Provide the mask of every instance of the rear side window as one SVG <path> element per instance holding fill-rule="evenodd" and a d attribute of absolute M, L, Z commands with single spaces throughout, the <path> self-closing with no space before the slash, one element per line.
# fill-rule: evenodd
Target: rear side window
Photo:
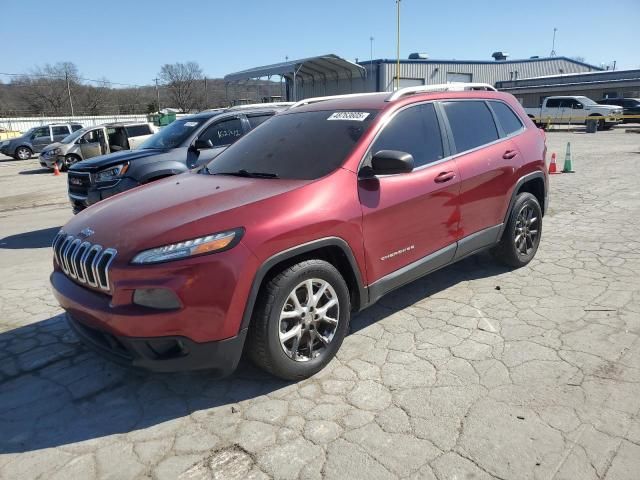
<path fill-rule="evenodd" d="M 494 101 L 489 101 L 490 104 L 506 136 L 510 135 L 522 129 L 523 125 L 515 113 L 511 109 L 511 108 L 502 102 Z"/>
<path fill-rule="evenodd" d="M 76 124 L 72 125 L 71 124 L 71 128 L 73 132 L 74 132 L 83 128 L 82 125 Z"/>
<path fill-rule="evenodd" d="M 252 129 L 255 128 L 273 116 L 273 114 L 266 114 L 268 115 L 263 115 L 251 116 L 247 117 L 250 125 Z"/>
<path fill-rule="evenodd" d="M 52 133 L 54 136 L 58 136 L 62 135 L 65 136 L 69 134 L 69 132 L 68 127 L 64 126 L 53 126 L 52 129 Z"/>
<path fill-rule="evenodd" d="M 396 150 L 409 153 L 413 156 L 415 168 L 434 162 L 443 158 L 443 148 L 440 130 L 433 104 L 425 104 L 408 108 L 398 113 L 384 129 L 374 143 L 370 151 L 372 155 L 381 150 Z"/>
<path fill-rule="evenodd" d="M 239 118 L 232 118 L 218 122 L 208 127 L 200 137 L 199 140 L 211 140 L 214 147 L 229 145 L 233 143 L 243 135 L 243 131 L 241 121 Z"/>
<path fill-rule="evenodd" d="M 134 137 L 147 135 L 152 134 L 148 125 L 132 125 L 134 126 L 130 126 L 126 127 L 126 131 L 128 136 L 130 137 Z"/>
<path fill-rule="evenodd" d="M 490 111 L 486 104 L 480 101 L 459 101 L 455 102 L 443 102 L 443 106 L 447 116 L 452 132 L 457 153 L 477 148 L 476 147 L 496 141 L 499 138 L 497 129 Z"/>

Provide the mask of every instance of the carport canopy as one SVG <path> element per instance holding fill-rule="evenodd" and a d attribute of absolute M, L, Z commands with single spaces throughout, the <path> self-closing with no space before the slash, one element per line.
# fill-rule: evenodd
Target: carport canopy
<path fill-rule="evenodd" d="M 363 67 L 333 54 L 328 54 L 320 56 L 311 57 L 263 66 L 253 68 L 229 74 L 223 78 L 227 82 L 240 81 L 265 77 L 269 78 L 274 75 L 278 75 L 292 82 L 294 90 L 293 95 L 295 100 L 296 79 L 304 81 L 309 80 L 313 82 L 317 80 L 327 81 L 345 79 L 364 78 L 366 73 Z"/>

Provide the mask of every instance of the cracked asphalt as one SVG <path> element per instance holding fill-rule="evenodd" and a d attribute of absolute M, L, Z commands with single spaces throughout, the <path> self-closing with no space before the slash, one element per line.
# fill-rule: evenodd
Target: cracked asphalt
<path fill-rule="evenodd" d="M 66 177 L 40 173 L 36 159 L 21 162 L 0 158 L 0 478 L 5 479 L 219 479 L 396 479 L 639 479 L 640 470 L 640 136 L 617 130 L 592 134 L 549 132 L 548 149 L 556 152 L 561 166 L 567 141 L 571 141 L 575 173 L 551 177 L 551 209 L 545 218 L 542 242 L 536 258 L 528 267 L 513 272 L 497 265 L 487 253 L 475 256 L 398 290 L 353 319 L 350 332 L 336 360 L 317 376 L 297 384 L 278 381 L 243 361 L 235 375 L 218 381 L 205 373 L 161 375 L 135 372 L 116 366 L 84 348 L 69 331 L 48 286 L 51 263 L 50 240 L 71 215 L 66 199 Z"/>

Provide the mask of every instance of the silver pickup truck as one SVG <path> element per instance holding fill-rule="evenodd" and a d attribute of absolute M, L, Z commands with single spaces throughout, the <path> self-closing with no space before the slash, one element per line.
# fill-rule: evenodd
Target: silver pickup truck
<path fill-rule="evenodd" d="M 597 125 L 599 130 L 607 130 L 622 122 L 623 108 L 613 105 L 601 105 L 587 97 L 583 96 L 552 96 L 546 98 L 543 102 L 542 106 L 537 108 L 524 108 L 528 115 L 538 126 L 544 127 L 550 124 L 563 124 L 568 125 L 585 124 L 587 120 L 597 120 Z"/>

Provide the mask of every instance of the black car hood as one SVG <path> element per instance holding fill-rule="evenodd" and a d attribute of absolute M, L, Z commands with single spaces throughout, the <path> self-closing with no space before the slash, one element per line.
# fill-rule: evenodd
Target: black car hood
<path fill-rule="evenodd" d="M 159 149 L 142 149 L 138 150 L 127 150 L 99 156 L 84 160 L 73 165 L 70 169 L 70 171 L 95 172 L 124 162 L 139 160 L 153 156 L 157 156 L 169 153 L 173 150 Z"/>

